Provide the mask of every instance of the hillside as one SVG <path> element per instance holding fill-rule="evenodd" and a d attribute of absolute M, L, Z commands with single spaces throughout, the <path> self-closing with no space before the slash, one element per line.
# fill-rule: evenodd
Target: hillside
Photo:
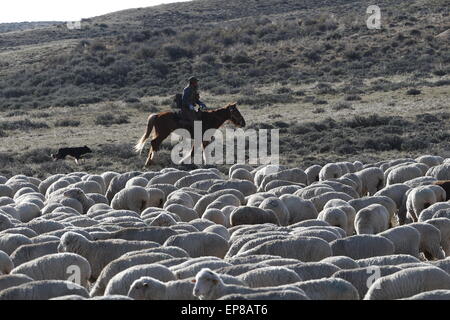
<path fill-rule="evenodd" d="M 250 128 L 280 128 L 282 162 L 304 166 L 312 163 L 350 159 L 365 161 L 427 153 L 449 156 L 450 119 L 450 51 L 448 38 L 436 36 L 450 28 L 450 12 L 445 0 L 378 1 L 382 16 L 380 30 L 369 30 L 366 25 L 368 0 L 278 0 L 238 1 L 199 0 L 190 2 L 127 10 L 82 20 L 80 29 L 68 29 L 64 23 L 27 30 L 0 33 L 0 163 L 0 173 L 11 174 L 18 170 L 37 175 L 80 169 L 71 163 L 51 163 L 49 153 L 57 147 L 88 144 L 99 150 L 81 169 L 86 171 L 140 169 L 144 160 L 131 152 L 131 146 L 142 133 L 148 112 L 170 109 L 172 95 L 183 88 L 189 75 L 194 74 L 201 79 L 201 93 L 208 106 L 217 107 L 236 100 Z M 170 164 L 170 145 L 167 141 L 161 153 L 161 166 Z"/>

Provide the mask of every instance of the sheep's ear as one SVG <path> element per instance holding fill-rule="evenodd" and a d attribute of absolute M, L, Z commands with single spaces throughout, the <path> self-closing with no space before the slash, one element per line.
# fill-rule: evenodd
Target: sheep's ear
<path fill-rule="evenodd" d="M 217 279 L 213 279 L 212 281 L 214 285 L 218 284 L 219 281 Z"/>
<path fill-rule="evenodd" d="M 196 283 L 196 279 L 192 279 L 191 281 L 192 283 Z"/>

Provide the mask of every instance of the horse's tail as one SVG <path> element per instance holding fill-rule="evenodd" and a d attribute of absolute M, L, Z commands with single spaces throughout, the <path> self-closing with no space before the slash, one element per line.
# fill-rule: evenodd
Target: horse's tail
<path fill-rule="evenodd" d="M 135 151 L 140 154 L 142 153 L 142 151 L 144 148 L 146 140 L 149 138 L 153 130 L 155 119 L 156 121 L 157 115 L 158 114 L 151 114 L 148 119 L 147 128 L 145 133 L 140 139 L 135 146 Z"/>

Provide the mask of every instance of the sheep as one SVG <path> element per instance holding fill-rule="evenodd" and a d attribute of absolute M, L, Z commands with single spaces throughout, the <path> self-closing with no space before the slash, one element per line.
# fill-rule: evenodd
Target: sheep
<path fill-rule="evenodd" d="M 237 168 L 231 172 L 229 176 L 231 180 L 232 179 L 247 180 L 251 182 L 253 182 L 254 177 L 253 176 L 249 171 L 243 168 Z"/>
<path fill-rule="evenodd" d="M 450 290 L 433 290 L 431 291 L 423 292 L 407 298 L 403 298 L 402 300 L 450 300 Z"/>
<path fill-rule="evenodd" d="M 415 159 L 417 162 L 425 164 L 430 167 L 436 166 L 442 164 L 444 160 L 444 158 L 439 156 L 428 155 L 424 155 Z"/>
<path fill-rule="evenodd" d="M 125 188 L 127 181 L 134 177 L 138 176 L 142 173 L 138 172 L 127 172 L 127 173 L 115 175 L 109 182 L 107 191 L 105 195 L 106 195 L 107 199 L 111 202 L 116 193 Z M 108 174 L 108 180 L 112 175 L 113 174 Z"/>
<path fill-rule="evenodd" d="M 345 256 L 332 256 L 321 260 L 322 261 L 319 262 L 332 264 L 338 267 L 338 268 L 346 270 L 359 268 L 359 264 L 353 259 Z"/>
<path fill-rule="evenodd" d="M 310 185 L 315 182 L 319 181 L 319 174 L 322 168 L 322 166 L 316 165 L 312 165 L 305 170 L 305 172 L 307 176 L 307 185 Z"/>
<path fill-rule="evenodd" d="M 198 219 L 199 217 L 196 211 L 185 206 L 178 204 L 172 204 L 164 208 L 169 212 L 173 213 L 176 215 L 180 217 L 181 221 L 185 222 L 189 222 L 193 220 Z"/>
<path fill-rule="evenodd" d="M 324 210 L 330 208 L 337 208 L 341 210 L 346 214 L 347 224 L 346 226 L 342 227 L 346 231 L 349 236 L 353 235 L 354 231 L 354 222 L 356 215 L 356 210 L 345 201 L 340 199 L 330 199 L 325 205 L 323 209 Z"/>
<path fill-rule="evenodd" d="M 4 230 L 0 232 L 0 240 L 3 235 L 22 235 L 28 238 L 32 238 L 38 236 L 34 231 L 26 227 L 11 227 L 11 228 Z M 1 223 L 1 214 L 0 216 L 0 225 Z"/>
<path fill-rule="evenodd" d="M 105 295 L 127 295 L 130 288 L 134 281 L 144 276 L 149 276 L 156 279 L 166 282 L 176 280 L 176 278 L 172 271 L 166 267 L 162 265 L 158 264 L 144 264 L 140 265 L 137 265 L 126 269 L 113 276 L 106 286 L 105 291 Z"/>
<path fill-rule="evenodd" d="M 401 166 L 393 169 L 387 174 L 386 179 L 386 186 L 390 185 L 400 183 L 419 177 L 423 176 L 422 170 L 421 170 L 417 167 L 413 165 L 403 165 Z"/>
<path fill-rule="evenodd" d="M 125 185 L 125 188 L 128 188 L 134 186 L 146 187 L 150 181 L 145 178 L 141 176 L 136 176 L 138 177 L 134 177 L 127 181 Z"/>
<path fill-rule="evenodd" d="M 398 214 L 400 224 L 404 224 L 404 218 L 406 215 L 406 206 L 403 205 L 403 200 L 405 195 L 411 188 L 405 184 L 401 183 L 396 184 L 392 184 L 387 186 L 374 194 L 374 196 L 384 196 L 388 197 L 394 201 L 399 211 Z"/>
<path fill-rule="evenodd" d="M 152 248 L 159 246 L 158 243 L 150 241 L 130 241 L 118 239 L 110 240 L 105 240 L 91 241 L 80 234 L 72 232 L 66 232 L 61 238 L 58 247 L 58 252 L 70 252 L 78 254 L 87 259 L 91 266 L 91 280 L 97 279 L 102 269 L 110 262 L 127 252 L 134 250 Z"/>
<path fill-rule="evenodd" d="M 352 236 L 342 239 L 338 239 L 330 243 L 331 248 L 334 256 L 339 256 L 343 255 L 355 259 L 360 259 L 372 257 L 376 256 L 389 255 L 394 254 L 395 249 L 394 245 L 391 241 L 384 237 L 376 235 L 371 235 L 366 234 L 362 235 L 356 235 Z"/>
<path fill-rule="evenodd" d="M 178 224 L 177 223 L 177 221 L 168 214 L 162 212 L 154 218 L 151 219 L 151 222 L 147 220 L 144 221 L 150 226 L 162 226 L 166 227 L 174 225 Z"/>
<path fill-rule="evenodd" d="M 58 253 L 56 254 L 52 254 L 41 257 L 22 264 L 11 271 L 11 274 L 24 274 L 35 280 L 68 280 L 72 274 L 76 274 L 78 284 L 86 288 L 88 284 L 88 280 L 91 275 L 91 268 L 89 262 L 84 258 L 76 254 L 70 253 Z"/>
<path fill-rule="evenodd" d="M 117 210 L 121 209 L 130 210 L 140 214 L 144 210 L 149 207 L 157 206 L 158 207 L 162 205 L 164 197 L 163 192 L 157 189 L 148 189 L 138 186 L 134 186 L 129 188 L 123 189 L 117 193 L 115 195 L 111 202 L 111 207 Z"/>
<path fill-rule="evenodd" d="M 438 181 L 434 181 L 432 184 L 439 186 L 445 191 L 446 195 L 446 199 L 441 201 L 446 201 L 450 200 L 450 180 L 440 180 Z"/>
<path fill-rule="evenodd" d="M 194 219 L 189 222 L 189 224 L 195 227 L 198 231 L 202 231 L 206 229 L 208 227 L 215 225 L 215 223 L 209 220 L 205 219 Z"/>
<path fill-rule="evenodd" d="M 58 253 L 59 238 L 55 241 L 51 241 L 40 243 L 35 243 L 22 245 L 12 252 L 11 259 L 16 267 L 21 265 L 24 263 L 46 255 Z"/>
<path fill-rule="evenodd" d="M 223 238 L 228 241 L 230 238 L 230 234 L 227 228 L 222 225 L 213 225 L 204 229 L 203 232 L 215 233 L 222 237 Z"/>
<path fill-rule="evenodd" d="M 0 273 L 0 292 L 11 287 L 19 286 L 19 285 L 30 282 L 34 281 L 33 279 L 25 275 L 19 274 L 12 275 L 10 274 L 5 274 L 1 275 Z"/>
<path fill-rule="evenodd" d="M 252 174 L 254 171 L 254 184 L 259 187 L 264 177 L 270 174 L 279 172 L 280 171 L 288 169 L 287 167 L 279 165 L 271 164 L 267 165 L 264 165 L 252 171 Z"/>
<path fill-rule="evenodd" d="M 136 300 L 199 300 L 193 295 L 194 283 L 190 280 L 178 280 L 166 282 L 163 282 L 157 279 L 150 277 L 142 277 L 133 282 L 128 292 L 128 296 Z"/>
<path fill-rule="evenodd" d="M 379 235 L 391 240 L 395 247 L 394 254 L 407 254 L 415 257 L 419 257 L 419 249 L 421 238 L 420 233 L 414 228 L 405 224 L 404 226 L 398 226 L 394 228 L 379 233 Z"/>
<path fill-rule="evenodd" d="M 422 210 L 418 218 L 418 222 L 424 222 L 438 216 L 436 215 L 439 211 L 439 215 L 447 215 L 443 212 L 450 210 L 450 203 L 448 202 L 437 202 L 426 208 L 426 209 Z"/>
<path fill-rule="evenodd" d="M 177 266 L 170 268 L 174 273 L 177 279 L 185 279 L 194 277 L 201 269 L 206 268 L 213 270 L 226 267 L 231 266 L 231 264 L 221 260 L 205 260 L 194 263 L 190 264 L 187 267 L 181 268 Z"/>
<path fill-rule="evenodd" d="M 301 281 L 315 280 L 316 279 L 327 278 L 336 272 L 340 270 L 340 268 L 330 263 L 323 262 L 323 258 L 321 262 L 313 262 L 303 263 L 292 265 L 288 265 L 287 268 L 291 269 L 296 272 L 301 279 Z"/>
<path fill-rule="evenodd" d="M 446 256 L 450 256 L 450 219 L 446 218 L 434 218 L 427 221 L 427 223 L 428 223 L 439 229 L 441 235 L 441 239 L 440 244 Z"/>
<path fill-rule="evenodd" d="M 235 195 L 231 194 L 225 194 L 227 195 L 222 195 L 212 202 L 206 207 L 206 211 L 208 209 L 221 209 L 229 205 L 237 207 L 242 203 L 240 201 Z"/>
<path fill-rule="evenodd" d="M 368 194 L 373 195 L 384 187 L 384 175 L 383 171 L 379 168 L 375 167 L 370 167 L 354 173 L 361 179 L 362 185 L 362 190 L 361 195 L 364 196 Z"/>
<path fill-rule="evenodd" d="M 322 239 L 329 243 L 339 238 L 340 238 L 337 234 L 331 231 L 323 229 L 313 229 L 305 228 L 307 229 L 300 230 L 296 230 L 292 232 L 293 237 L 294 236 L 305 236 L 321 238 Z"/>
<path fill-rule="evenodd" d="M 318 212 L 320 212 L 328 201 L 332 199 L 340 199 L 345 201 L 349 201 L 353 199 L 352 197 L 345 193 L 332 191 L 333 192 L 326 192 L 319 195 L 311 198 L 310 200 L 314 205 L 316 208 Z"/>
<path fill-rule="evenodd" d="M 10 257 L 4 252 L 0 250 L 0 275 L 3 274 L 9 274 L 14 267 L 14 265 Z"/>
<path fill-rule="evenodd" d="M 288 268 L 280 266 L 272 266 L 268 267 L 264 267 L 255 269 L 242 274 L 237 277 L 252 288 L 269 287 L 273 287 L 298 282 L 302 280 L 295 271 L 291 270 Z"/>
<path fill-rule="evenodd" d="M 29 238 L 21 234 L 4 234 L 0 235 L 0 250 L 5 252 L 6 254 L 11 255 L 13 251 L 17 249 L 19 247 L 25 244 L 31 244 L 32 242 Z"/>
<path fill-rule="evenodd" d="M 266 198 L 274 197 L 276 196 L 272 193 L 268 192 L 259 192 L 254 194 L 253 194 L 245 198 L 245 205 L 250 206 L 258 207 Z"/>
<path fill-rule="evenodd" d="M 296 284 L 296 286 L 305 292 L 308 297 L 312 300 L 359 300 L 359 294 L 356 288 L 349 282 L 345 280 L 338 278 L 330 278 L 326 279 L 311 280 L 302 282 Z"/>
<path fill-rule="evenodd" d="M 213 256 L 223 258 L 228 250 L 229 246 L 228 242 L 220 236 L 214 233 L 198 232 L 191 232 L 193 233 L 175 235 L 168 238 L 162 246 L 176 246 L 186 250 L 191 257 L 209 256 Z"/>
<path fill-rule="evenodd" d="M 282 195 L 279 199 L 283 202 L 287 209 L 289 214 L 289 218 L 288 225 L 290 225 L 302 221 L 310 219 L 316 219 L 318 215 L 318 211 L 312 202 L 308 200 L 304 200 L 297 196 L 293 195 L 285 194 L 287 195 Z"/>
<path fill-rule="evenodd" d="M 190 195 L 186 192 L 185 192 L 178 190 L 173 192 L 168 195 L 164 204 L 163 208 L 165 208 L 172 204 L 176 204 L 181 205 L 190 209 L 194 208 L 194 202 Z"/>
<path fill-rule="evenodd" d="M 348 270 L 340 270 L 333 274 L 331 278 L 337 278 L 345 280 L 351 283 L 357 290 L 360 298 L 364 297 L 372 283 L 379 277 L 383 277 L 394 273 L 403 270 L 398 266 L 370 266 L 366 267 L 360 267 Z"/>
<path fill-rule="evenodd" d="M 306 173 L 302 170 L 298 168 L 294 168 L 292 169 L 288 169 L 276 172 L 271 174 L 265 175 L 259 186 L 260 191 L 263 190 L 268 183 L 275 180 L 281 180 L 288 181 L 294 183 L 299 183 L 305 185 L 307 184 L 307 177 Z"/>
<path fill-rule="evenodd" d="M 235 196 L 239 199 L 241 204 L 243 204 L 245 200 L 245 198 L 243 194 L 239 191 L 234 189 L 227 189 L 223 190 L 220 190 L 213 193 L 202 196 L 197 202 L 194 207 L 194 209 L 200 217 L 204 212 L 206 210 L 207 206 L 219 197 L 223 195 L 230 194 L 234 195 Z"/>
<path fill-rule="evenodd" d="M 256 246 L 271 240 L 285 239 L 289 237 L 287 233 L 281 233 L 277 232 L 275 233 L 271 232 L 267 233 L 263 232 L 259 232 L 254 235 L 254 234 L 245 235 L 241 237 L 237 240 L 232 243 L 225 257 L 227 258 L 250 249 Z"/>
<path fill-rule="evenodd" d="M 55 280 L 42 280 L 40 281 L 35 281 L 24 283 L 20 285 L 9 288 L 0 292 L 0 300 L 49 300 L 49 299 L 67 295 L 73 295 L 73 294 L 81 296 L 85 298 L 89 298 L 89 294 L 85 288 L 69 281 Z"/>
<path fill-rule="evenodd" d="M 432 225 L 427 223 L 417 222 L 415 223 L 409 224 L 409 226 L 413 227 L 419 232 L 421 237 L 419 250 L 425 255 L 426 259 L 430 260 L 435 259 L 444 259 L 444 254 L 440 247 L 441 239 L 441 235 L 439 229 Z"/>
<path fill-rule="evenodd" d="M 338 164 L 334 163 L 329 163 L 322 167 L 322 168 L 319 173 L 319 181 L 323 181 L 325 180 L 338 178 L 343 175 L 342 168 Z"/>
<path fill-rule="evenodd" d="M 410 255 L 404 254 L 393 254 L 395 255 L 390 255 L 374 257 L 356 260 L 360 267 L 376 266 L 393 265 L 402 265 L 407 264 L 420 263 L 420 260 L 416 257 Z"/>
<path fill-rule="evenodd" d="M 157 263 L 162 262 L 160 261 L 171 259 L 172 257 L 171 255 L 164 253 L 151 252 L 149 253 L 137 253 L 133 255 L 125 255 L 118 258 L 112 261 L 107 265 L 103 269 L 100 274 L 97 280 L 91 290 L 90 294 L 93 298 L 93 296 L 103 295 L 105 291 L 107 285 L 112 278 L 117 274 L 129 268 L 137 265 Z"/>
<path fill-rule="evenodd" d="M 389 213 L 385 207 L 379 204 L 372 204 L 358 211 L 355 218 L 354 224 L 357 234 L 376 234 L 384 231 L 388 229 L 389 225 Z"/>
<path fill-rule="evenodd" d="M 173 171 L 164 173 L 157 175 L 151 179 L 149 181 L 149 186 L 157 184 L 172 184 L 172 185 L 182 178 L 189 175 L 189 172 L 177 170 L 178 171 Z"/>
<path fill-rule="evenodd" d="M 212 193 L 216 191 L 227 189 L 234 189 L 238 190 L 245 196 L 247 196 L 253 194 L 257 192 L 257 188 L 256 187 L 251 181 L 245 180 L 236 180 L 232 179 L 234 180 L 229 180 L 221 182 L 214 183 L 208 190 L 209 193 Z"/>
<path fill-rule="evenodd" d="M 271 210 L 265 210 L 257 207 L 245 206 L 240 206 L 233 210 L 230 216 L 230 225 L 235 226 L 245 224 L 255 224 L 272 223 L 279 226 L 279 221 L 275 213 Z"/>
<path fill-rule="evenodd" d="M 215 223 L 226 227 L 230 225 L 230 223 L 222 212 L 218 209 L 207 209 L 201 218 L 209 220 Z"/>
<path fill-rule="evenodd" d="M 440 289 L 450 289 L 450 276 L 444 271 L 436 267 L 431 266 L 427 267 L 423 267 L 411 268 L 394 273 L 380 278 L 372 284 L 364 297 L 364 300 L 385 300 L 406 298 L 422 292 Z"/>
<path fill-rule="evenodd" d="M 225 284 L 218 274 L 214 272 L 207 268 L 204 268 L 197 274 L 195 280 L 195 284 L 193 294 L 201 300 L 215 300 L 227 295 L 232 294 L 247 294 L 265 292 L 274 291 L 272 290 L 282 291 L 287 289 L 291 289 L 297 292 L 304 293 L 303 291 L 296 287 L 292 285 L 284 286 L 279 286 L 275 288 L 268 287 L 260 288 L 251 288 L 235 285 Z"/>
<path fill-rule="evenodd" d="M 325 186 L 330 186 L 334 191 L 344 193 L 351 197 L 352 198 L 358 198 L 359 196 L 358 192 L 353 188 L 354 184 L 354 183 L 351 179 L 349 183 L 353 184 L 350 186 L 341 182 L 337 180 L 333 181 L 330 181 L 326 180 L 328 181 L 324 181 L 320 182 Z M 343 178 L 342 181 L 346 181 Z"/>
<path fill-rule="evenodd" d="M 431 167 L 431 168 L 427 171 L 426 176 L 431 176 L 439 180 L 450 180 L 450 162 L 447 162 L 436 166 Z"/>
<path fill-rule="evenodd" d="M 346 230 L 348 229 L 348 225 L 347 216 L 345 212 L 339 208 L 334 207 L 334 208 L 323 209 L 319 214 L 317 218 L 319 220 L 327 221 L 331 226 L 336 226 Z"/>
<path fill-rule="evenodd" d="M 284 258 L 290 258 L 297 259 L 303 262 L 319 261 L 327 257 L 333 255 L 329 244 L 320 238 L 299 236 L 294 239 L 282 239 L 269 241 L 259 245 L 254 248 L 241 253 L 245 255 L 262 254 L 277 255 Z"/>
<path fill-rule="evenodd" d="M 235 170 L 239 169 L 243 169 L 249 172 L 253 171 L 255 169 L 250 165 L 239 163 L 236 164 L 232 165 L 229 169 L 228 175 L 230 178 L 232 174 Z"/>
<path fill-rule="evenodd" d="M 14 194 L 13 191 L 13 190 L 10 186 L 2 184 L 0 184 L 0 197 L 12 198 Z"/>

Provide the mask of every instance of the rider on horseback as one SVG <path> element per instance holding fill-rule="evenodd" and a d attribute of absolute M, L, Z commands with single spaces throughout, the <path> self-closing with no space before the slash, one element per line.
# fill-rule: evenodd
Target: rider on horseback
<path fill-rule="evenodd" d="M 206 105 L 199 100 L 198 87 L 198 79 L 194 77 L 189 78 L 189 83 L 187 87 L 183 90 L 181 111 L 184 120 L 186 120 L 190 127 L 193 123 L 193 122 L 199 119 L 200 114 L 195 110 L 195 105 L 199 105 L 201 109 L 206 109 Z"/>

